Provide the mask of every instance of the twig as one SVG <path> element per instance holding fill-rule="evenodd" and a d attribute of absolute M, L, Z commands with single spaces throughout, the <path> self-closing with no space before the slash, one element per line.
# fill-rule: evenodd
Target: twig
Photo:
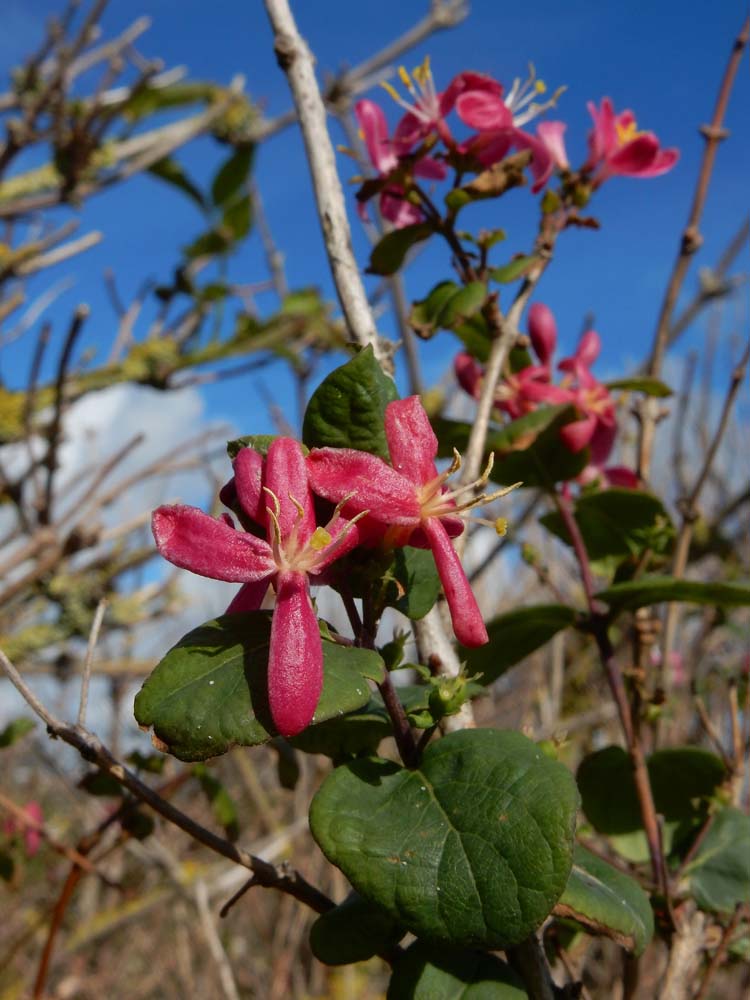
<path fill-rule="evenodd" d="M 46 525 L 50 523 L 52 510 L 54 477 L 57 467 L 57 453 L 61 428 L 62 411 L 64 400 L 64 388 L 69 364 L 75 342 L 89 313 L 89 307 L 83 303 L 76 309 L 67 334 L 58 366 L 55 388 L 55 398 L 53 416 L 48 435 L 48 446 L 45 461 L 47 476 L 42 507 L 39 513 L 39 524 Z"/>
<path fill-rule="evenodd" d="M 658 319 L 648 366 L 648 373 L 653 376 L 659 376 L 667 346 L 673 312 L 693 255 L 701 247 L 702 239 L 699 229 L 719 144 L 727 135 L 723 122 L 736 75 L 746 46 L 750 37 L 750 16 L 745 19 L 739 34 L 734 42 L 720 87 L 711 123 L 701 129 L 706 142 L 694 196 L 686 228 L 683 232 L 677 257 L 665 293 Z M 638 473 L 641 479 L 648 480 L 656 422 L 654 401 L 647 401 L 642 414 L 639 452 Z"/>
<path fill-rule="evenodd" d="M 319 913 L 327 911 L 333 905 L 330 899 L 304 879 L 300 873 L 292 869 L 274 865 L 248 852 L 215 834 L 178 809 L 138 778 L 136 774 L 115 758 L 95 735 L 84 729 L 67 725 L 53 715 L 30 689 L 6 655 L 0 649 L 0 664 L 9 679 L 36 714 L 45 722 L 51 737 L 60 739 L 74 748 L 88 761 L 107 774 L 165 819 L 214 852 L 252 871 L 260 885 L 287 893 Z"/>
<path fill-rule="evenodd" d="M 351 337 L 362 347 L 371 345 L 381 365 L 388 365 L 390 359 L 377 334 L 365 291 L 351 246 L 351 235 L 343 193 L 337 171 L 334 152 L 327 127 L 325 107 L 315 77 L 312 55 L 299 33 L 287 0 L 265 0 L 265 6 L 274 34 L 274 46 L 279 64 L 286 74 L 296 107 L 312 177 L 320 224 L 338 296 Z"/>
<path fill-rule="evenodd" d="M 108 601 L 103 598 L 98 603 L 91 626 L 83 667 L 79 707 L 77 719 L 77 727 L 84 727 L 85 721 L 92 664 L 95 650 Z"/>
<path fill-rule="evenodd" d="M 732 374 L 718 423 L 712 439 L 706 451 L 703 464 L 689 496 L 680 502 L 682 521 L 675 546 L 670 575 L 678 579 L 684 574 L 688 560 L 695 522 L 698 516 L 698 501 L 708 478 L 720 446 L 729 425 L 730 416 L 737 396 L 744 381 L 750 356 L 750 337 L 742 355 Z M 674 646 L 679 616 L 679 604 L 671 603 L 667 608 L 661 659 L 663 674 L 662 682 L 667 689 L 670 676 L 669 662 Z"/>
<path fill-rule="evenodd" d="M 733 915 L 723 932 L 719 943 L 704 976 L 695 1000 L 704 1000 L 708 993 L 712 979 L 724 960 L 732 937 L 742 916 L 743 908 L 742 904 L 738 904 L 735 908 Z"/>
<path fill-rule="evenodd" d="M 194 897 L 202 929 L 211 955 L 218 971 L 220 983 L 226 1000 L 241 1000 L 232 968 L 218 933 L 209 904 L 207 887 L 204 879 L 197 879 L 194 888 Z"/>

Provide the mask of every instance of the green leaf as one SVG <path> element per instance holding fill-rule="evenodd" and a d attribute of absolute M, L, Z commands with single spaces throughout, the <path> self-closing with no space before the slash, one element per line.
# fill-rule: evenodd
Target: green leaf
<path fill-rule="evenodd" d="M 334 966 L 366 961 L 378 953 L 388 951 L 403 937 L 404 932 L 385 911 L 363 899 L 355 892 L 351 892 L 342 903 L 318 917 L 310 931 L 310 944 L 313 955 L 321 962 Z"/>
<path fill-rule="evenodd" d="M 208 770 L 205 764 L 199 763 L 194 766 L 193 773 L 198 779 L 202 789 L 210 805 L 215 819 L 224 830 L 227 838 L 233 842 L 237 840 L 240 832 L 236 806 L 230 794 L 220 780 Z"/>
<path fill-rule="evenodd" d="M 425 299 L 414 303 L 409 316 L 410 325 L 422 337 L 430 337 L 438 328 L 453 329 L 461 326 L 478 313 L 486 301 L 487 291 L 485 283 L 480 281 L 470 282 L 462 287 L 451 281 L 443 281 L 434 287 Z"/>
<path fill-rule="evenodd" d="M 616 584 L 598 593 L 595 598 L 608 604 L 612 612 L 618 612 L 670 601 L 716 606 L 735 607 L 750 605 L 750 586 L 738 584 L 684 580 L 668 577 L 652 576 Z"/>
<path fill-rule="evenodd" d="M 205 210 L 205 200 L 201 191 L 191 180 L 177 161 L 171 157 L 166 157 L 153 164 L 148 168 L 149 173 L 181 190 L 198 205 L 201 210 Z"/>
<path fill-rule="evenodd" d="M 451 329 L 475 315 L 484 305 L 487 295 L 487 288 L 484 282 L 474 281 L 467 284 L 456 292 L 451 298 L 447 300 L 437 317 L 437 324 L 441 327 Z"/>
<path fill-rule="evenodd" d="M 247 447 L 252 448 L 264 457 L 266 457 L 271 444 L 280 435 L 273 435 L 265 434 L 263 435 L 247 435 L 227 442 L 227 452 L 230 459 L 234 460 L 241 449 Z M 307 449 L 303 448 L 303 452 L 307 453 Z"/>
<path fill-rule="evenodd" d="M 724 808 L 715 815 L 710 828 L 701 843 L 695 856 L 686 867 L 684 872 L 690 891 L 701 909 L 719 912 L 730 912 L 736 905 L 750 902 L 750 817 L 735 808 Z"/>
<path fill-rule="evenodd" d="M 588 755 L 580 764 L 577 775 L 583 810 L 588 820 L 598 832 L 611 835 L 627 834 L 642 829 L 642 819 L 629 756 L 622 747 L 610 746 Z M 724 767 L 720 759 L 710 752 L 694 747 L 679 747 L 659 750 L 648 758 L 647 765 L 656 809 L 668 822 L 698 819 L 705 810 L 705 803 L 725 777 Z"/>
<path fill-rule="evenodd" d="M 387 404 L 397 398 L 396 386 L 382 371 L 374 355 L 372 348 L 368 346 L 349 361 L 329 374 L 317 388 L 310 399 L 303 421 L 303 442 L 309 447 L 332 447 L 351 448 L 369 452 L 386 460 L 390 458 L 384 428 L 384 415 Z"/>
<path fill-rule="evenodd" d="M 492 343 L 485 317 L 479 312 L 466 321 L 455 327 L 454 332 L 461 341 L 468 352 L 481 363 L 486 363 L 490 355 Z"/>
<path fill-rule="evenodd" d="M 235 241 L 244 238 L 250 230 L 252 221 L 252 201 L 249 195 L 231 203 L 224 211 L 222 219 L 222 227 L 230 231 Z"/>
<path fill-rule="evenodd" d="M 229 249 L 231 242 L 226 233 L 215 229 L 212 229 L 201 235 L 185 248 L 183 252 L 188 259 L 192 260 L 199 257 L 212 256 L 225 253 Z"/>
<path fill-rule="evenodd" d="M 482 685 L 490 685 L 507 670 L 545 644 L 556 634 L 574 623 L 575 613 L 570 607 L 558 604 L 549 604 L 517 609 L 494 618 L 487 625 L 489 641 L 486 645 L 473 649 L 461 649 L 461 659 L 466 661 L 468 674 L 482 674 L 478 679 Z"/>
<path fill-rule="evenodd" d="M 235 745 L 256 745 L 266 742 L 277 734 L 270 717 L 267 694 L 267 668 L 271 613 L 258 611 L 225 616 L 206 623 L 192 631 L 167 653 L 144 684 L 135 700 L 135 717 L 141 727 L 152 727 L 160 748 L 185 761 L 198 761 L 224 753 Z M 324 686 L 312 724 L 356 709 L 367 703 L 371 694 L 365 678 L 382 679 L 384 669 L 381 658 L 372 651 L 339 645 L 324 638 Z"/>
<path fill-rule="evenodd" d="M 212 182 L 211 193 L 214 205 L 218 207 L 224 207 L 238 192 L 247 180 L 253 160 L 254 146 L 248 145 L 239 148 L 230 155 L 217 172 Z"/>
<path fill-rule="evenodd" d="M 582 496 L 576 501 L 574 513 L 590 559 L 597 560 L 613 557 L 639 556 L 646 548 L 662 550 L 673 533 L 672 523 L 662 503 L 656 496 L 642 491 L 620 488 L 613 488 Z M 567 544 L 572 544 L 566 528 L 558 511 L 553 511 L 540 518 L 540 523 Z"/>
<path fill-rule="evenodd" d="M 653 936 L 654 929 L 653 914 L 648 897 L 637 882 L 580 845 L 575 845 L 573 866 L 567 886 L 555 909 L 556 915 L 574 918 L 593 934 L 602 934 L 612 938 L 623 947 L 639 956 L 643 952 Z"/>
<path fill-rule="evenodd" d="M 438 319 L 444 307 L 460 290 L 460 286 L 454 281 L 446 280 L 435 285 L 425 298 L 414 302 L 409 315 L 409 322 L 416 333 L 425 338 L 431 336 L 438 328 Z"/>
<path fill-rule="evenodd" d="M 453 733 L 427 748 L 419 768 L 409 772 L 393 762 L 376 758 L 358 759 L 336 769 L 324 782 L 311 804 L 310 819 L 312 834 L 330 861 L 342 869 L 356 890 L 366 899 L 384 908 L 394 919 L 424 940 L 464 947 L 503 948 L 522 940 L 542 923 L 565 888 L 571 866 L 577 795 L 572 777 L 564 766 L 546 757 L 535 744 L 518 733 L 489 730 L 466 730 Z"/>
<path fill-rule="evenodd" d="M 634 376 L 613 380 L 605 383 L 606 388 L 610 390 L 623 390 L 643 393 L 648 396 L 659 398 L 666 398 L 674 394 L 672 389 L 660 380 L 650 376 Z"/>
<path fill-rule="evenodd" d="M 514 282 L 526 274 L 531 267 L 537 262 L 538 258 L 532 255 L 530 256 L 522 256 L 516 257 L 506 265 L 491 270 L 490 275 L 493 280 L 502 284 Z"/>
<path fill-rule="evenodd" d="M 395 555 L 394 575 L 398 585 L 398 593 L 390 604 L 414 621 L 423 618 L 433 607 L 441 591 L 441 584 L 431 551 L 407 546 L 396 550 Z"/>
<path fill-rule="evenodd" d="M 101 771 L 97 770 L 87 773 L 78 783 L 78 787 L 94 797 L 120 797 L 123 793 L 123 789 L 119 782 L 111 775 Z"/>
<path fill-rule="evenodd" d="M 480 951 L 436 949 L 416 940 L 394 964 L 386 1000 L 527 1000 L 527 993 L 521 981 L 508 965 L 495 956 Z"/>
<path fill-rule="evenodd" d="M 407 252 L 417 243 L 426 240 L 433 232 L 433 227 L 426 223 L 418 223 L 393 230 L 382 237 L 372 250 L 367 272 L 373 274 L 384 276 L 390 276 L 397 272 L 403 264 Z"/>
<path fill-rule="evenodd" d="M 10 746 L 25 736 L 35 728 L 35 722 L 26 717 L 18 717 L 7 724 L 0 733 L 0 748 L 4 748 Z"/>

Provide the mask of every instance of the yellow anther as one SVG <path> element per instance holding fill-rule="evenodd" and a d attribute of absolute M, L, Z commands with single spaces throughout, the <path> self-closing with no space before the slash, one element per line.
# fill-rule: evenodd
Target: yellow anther
<path fill-rule="evenodd" d="M 637 129 L 637 124 L 635 121 L 631 121 L 630 123 L 624 126 L 618 123 L 616 125 L 616 129 L 619 141 L 622 144 L 628 143 L 644 133 Z"/>
<path fill-rule="evenodd" d="M 494 528 L 498 536 L 503 537 L 507 534 L 508 526 L 508 522 L 507 518 L 502 517 L 498 517 L 494 523 Z"/>
<path fill-rule="evenodd" d="M 535 80 L 534 87 L 537 93 L 542 94 L 546 93 L 547 87 L 543 80 Z"/>
<path fill-rule="evenodd" d="M 414 85 L 410 76 L 407 70 L 401 65 L 398 70 L 398 75 L 401 81 L 407 88 L 410 92 L 414 90 Z"/>
<path fill-rule="evenodd" d="M 426 56 L 422 63 L 413 70 L 413 75 L 421 87 L 424 86 L 426 81 L 430 78 L 431 74 L 430 61 L 430 57 Z"/>
<path fill-rule="evenodd" d="M 320 551 L 330 544 L 333 538 L 325 528 L 319 526 L 315 530 L 312 535 L 309 542 L 310 547 L 315 551 Z"/>
<path fill-rule="evenodd" d="M 395 101 L 400 104 L 401 98 L 397 91 L 389 82 L 383 81 L 381 85 L 391 97 Z"/>

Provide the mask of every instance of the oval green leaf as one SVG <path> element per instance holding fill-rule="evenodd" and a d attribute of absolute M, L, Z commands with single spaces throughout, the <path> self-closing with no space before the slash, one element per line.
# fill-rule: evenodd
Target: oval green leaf
<path fill-rule="evenodd" d="M 267 669 L 271 622 L 271 613 L 259 611 L 224 616 L 204 624 L 189 633 L 167 653 L 144 684 L 135 701 L 135 717 L 141 727 L 153 727 L 154 735 L 164 749 L 185 761 L 203 760 L 224 753 L 235 745 L 253 746 L 266 742 L 277 734 L 270 717 L 267 694 Z M 385 666 L 376 652 L 341 646 L 323 638 L 324 666 L 324 686 L 312 725 L 366 705 L 370 697 L 367 679 L 381 680 Z"/>
<path fill-rule="evenodd" d="M 418 223 L 393 230 L 385 235 L 376 245 L 372 251 L 367 272 L 373 274 L 384 276 L 390 276 L 400 269 L 409 250 L 414 245 L 427 239 L 433 232 L 432 225 L 425 223 Z"/>
<path fill-rule="evenodd" d="M 654 930 L 653 912 L 647 895 L 636 881 L 580 845 L 575 845 L 573 866 L 567 886 L 555 909 L 555 915 L 574 919 L 592 933 L 609 937 L 628 950 L 640 955 L 651 940 Z"/>
<path fill-rule="evenodd" d="M 310 930 L 310 945 L 314 956 L 323 963 L 334 966 L 366 961 L 379 953 L 391 949 L 403 937 L 404 932 L 385 911 L 362 898 L 353 891 L 342 903 L 318 917 Z"/>
<path fill-rule="evenodd" d="M 711 826 L 690 863 L 686 867 L 684 874 L 690 891 L 701 909 L 717 912 L 730 912 L 737 904 L 750 904 L 750 817 L 736 808 L 724 808 L 714 816 Z"/>
<path fill-rule="evenodd" d="M 729 607 L 750 606 L 750 586 L 730 583 L 686 580 L 665 577 L 653 576 L 616 584 L 598 593 L 595 598 L 608 604 L 612 612 L 619 612 L 665 602 L 680 602 Z"/>
<path fill-rule="evenodd" d="M 672 389 L 659 379 L 645 375 L 618 379 L 605 383 L 607 389 L 640 392 L 648 396 L 659 398 L 666 398 L 674 394 Z"/>
<path fill-rule="evenodd" d="M 479 951 L 434 949 L 420 941 L 415 941 L 394 965 L 386 1000 L 526 1000 L 527 993 L 521 981 L 510 967 L 495 956 Z"/>
<path fill-rule="evenodd" d="M 372 347 L 368 346 L 349 361 L 329 374 L 318 387 L 311 397 L 303 421 L 303 442 L 309 447 L 334 447 L 351 448 L 369 452 L 388 461 L 390 457 L 384 429 L 384 415 L 387 404 L 398 397 L 394 383 L 383 372 L 374 355 Z"/>
<path fill-rule="evenodd" d="M 542 753 L 536 745 L 519 733 L 490 730 L 465 730 L 451 734 L 426 749 L 420 768 L 409 772 L 393 762 L 376 758 L 358 759 L 338 768 L 327 778 L 310 805 L 311 832 L 330 861 L 340 867 L 360 895 L 384 908 L 395 920 L 425 940 L 460 947 L 504 948 L 521 941 L 542 923 L 565 888 L 572 863 L 573 835 L 578 798 L 573 779 L 565 767 Z"/>
<path fill-rule="evenodd" d="M 483 685 L 490 685 L 508 669 L 545 644 L 556 634 L 574 623 L 575 613 L 571 608 L 560 604 L 549 604 L 517 609 L 492 619 L 487 625 L 489 641 L 486 645 L 472 649 L 461 649 L 461 658 L 466 661 L 469 674 L 482 674 L 476 679 Z"/>

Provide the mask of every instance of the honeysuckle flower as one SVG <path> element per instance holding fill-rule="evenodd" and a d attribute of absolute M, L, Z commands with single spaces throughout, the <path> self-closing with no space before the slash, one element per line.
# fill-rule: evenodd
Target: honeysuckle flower
<path fill-rule="evenodd" d="M 355 112 L 371 162 L 381 177 L 386 178 L 398 170 L 401 164 L 401 158 L 409 153 L 413 144 L 397 137 L 389 137 L 386 119 L 382 110 L 374 101 L 362 100 L 355 105 Z M 379 206 L 382 216 L 398 228 L 421 221 L 423 214 L 419 207 L 406 200 L 406 193 L 402 185 L 395 181 L 380 193 Z M 429 157 L 422 157 L 411 167 L 415 176 L 432 179 L 442 179 L 446 172 L 444 165 Z M 359 206 L 361 216 L 366 213 L 365 205 L 360 201 Z"/>
<path fill-rule="evenodd" d="M 307 458 L 311 486 L 316 493 L 333 502 L 345 502 L 344 513 L 368 509 L 368 519 L 382 525 L 385 543 L 429 547 L 432 551 L 451 615 L 454 631 L 461 644 L 472 647 L 486 643 L 488 638 L 483 619 L 458 556 L 450 538 L 464 529 L 460 517 L 472 507 L 487 503 L 509 491 L 501 490 L 489 495 L 483 493 L 474 500 L 461 500 L 488 481 L 489 467 L 479 482 L 450 491 L 445 486 L 447 478 L 461 466 L 458 456 L 447 471 L 439 474 L 435 465 L 438 443 L 419 398 L 413 396 L 387 404 L 385 415 L 385 429 L 392 465 L 373 455 L 350 449 L 314 448 Z"/>
<path fill-rule="evenodd" d="M 672 168 L 679 158 L 679 151 L 674 148 L 662 149 L 654 132 L 638 131 L 634 113 L 628 109 L 616 115 L 611 99 L 604 97 L 599 108 L 589 101 L 588 108 L 594 123 L 588 139 L 589 157 L 584 169 L 594 172 L 593 182 L 596 187 L 611 176 L 653 177 L 664 173 Z"/>
<path fill-rule="evenodd" d="M 583 333 L 574 355 L 561 361 L 558 368 L 567 373 L 562 384 L 581 417 L 563 426 L 560 431 L 562 441 L 574 454 L 589 445 L 591 452 L 591 460 L 594 465 L 602 468 L 613 447 L 617 429 L 615 404 L 608 390 L 590 371 L 590 366 L 599 355 L 601 344 L 598 334 L 592 330 Z"/>
<path fill-rule="evenodd" d="M 266 538 L 235 529 L 228 514 L 217 519 L 186 505 L 161 506 L 153 513 L 152 528 L 158 551 L 173 564 L 203 576 L 244 585 L 226 610 L 230 613 L 259 609 L 270 584 L 275 588 L 276 598 L 272 621 L 268 665 L 268 691 L 270 711 L 276 728 L 284 736 L 293 736 L 311 723 L 323 684 L 323 652 L 317 620 L 311 602 L 309 584 L 333 562 L 357 544 L 356 520 L 343 519 L 339 505 L 325 527 L 317 527 L 306 463 L 298 442 L 290 438 L 278 438 L 271 443 L 265 462 L 253 449 L 242 449 L 235 458 L 233 486 L 224 487 L 224 498 L 236 498 L 246 518 L 265 530 Z"/>

